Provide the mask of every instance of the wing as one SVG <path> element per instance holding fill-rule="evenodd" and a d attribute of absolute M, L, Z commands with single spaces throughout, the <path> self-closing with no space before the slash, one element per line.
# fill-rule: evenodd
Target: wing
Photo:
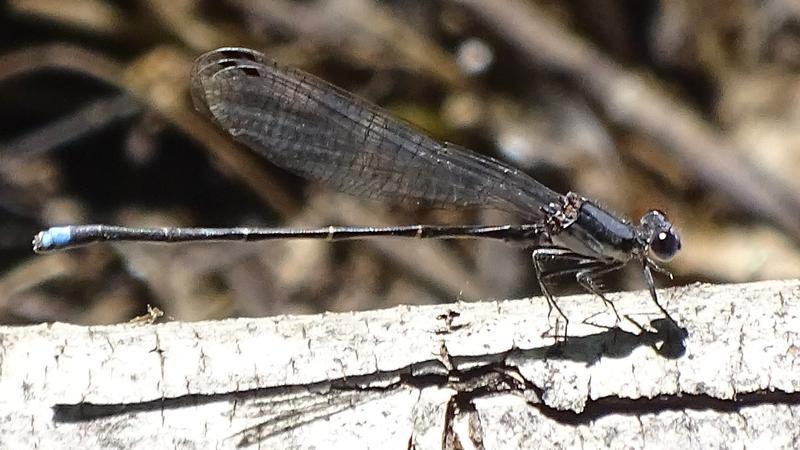
<path fill-rule="evenodd" d="M 306 178 L 359 197 L 397 203 L 412 203 L 427 207 L 473 207 L 494 208 L 514 213 L 525 219 L 534 219 L 542 217 L 540 207 L 559 200 L 561 196 L 517 169 L 501 162 L 452 144 L 439 142 L 407 123 L 393 117 L 383 109 L 301 70 L 278 65 L 252 49 L 223 48 L 204 54 L 196 60 L 192 73 L 192 95 L 197 109 L 203 111 L 236 139 L 275 164 Z"/>

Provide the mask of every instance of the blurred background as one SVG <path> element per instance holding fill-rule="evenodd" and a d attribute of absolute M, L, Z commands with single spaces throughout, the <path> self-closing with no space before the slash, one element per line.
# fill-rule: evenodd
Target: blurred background
<path fill-rule="evenodd" d="M 298 66 L 377 103 L 440 138 L 510 162 L 558 191 L 576 191 L 635 221 L 652 207 L 665 211 L 683 236 L 683 250 L 669 266 L 675 279 L 657 276 L 660 287 L 703 281 L 723 283 L 800 277 L 800 4 L 795 0 L 463 1 L 279 0 L 167 1 L 149 0 L 8 0 L 0 9 L 0 320 L 7 325 L 59 320 L 87 324 L 123 322 L 144 313 L 149 303 L 178 320 L 371 309 L 396 305 L 515 298 L 538 295 L 529 253 L 501 243 L 394 240 L 387 239 L 333 244 L 322 241 L 179 245 L 103 244 L 37 257 L 29 245 L 35 232 L 51 225 L 77 223 L 194 226 L 287 226 L 503 223 L 516 219 L 493 211 L 416 210 L 354 199 L 292 176 L 231 141 L 192 108 L 187 89 L 191 61 L 202 52 L 225 45 L 251 46 L 283 64 Z M 632 268 L 604 280 L 608 290 L 644 289 L 640 271 Z M 555 290 L 561 294 L 579 291 L 569 279 Z"/>

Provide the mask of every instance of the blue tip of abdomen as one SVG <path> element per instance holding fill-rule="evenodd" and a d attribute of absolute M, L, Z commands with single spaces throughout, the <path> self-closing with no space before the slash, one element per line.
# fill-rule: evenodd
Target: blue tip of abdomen
<path fill-rule="evenodd" d="M 38 250 L 46 251 L 60 248 L 68 246 L 71 242 L 72 238 L 72 234 L 71 227 L 67 226 L 60 227 L 52 227 L 47 230 L 42 232 L 37 236 Z"/>

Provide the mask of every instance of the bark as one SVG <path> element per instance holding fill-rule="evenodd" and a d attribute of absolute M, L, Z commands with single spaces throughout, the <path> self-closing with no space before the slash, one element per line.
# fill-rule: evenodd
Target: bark
<path fill-rule="evenodd" d="M 800 280 L 731 285 L 697 285 L 660 291 L 661 299 L 684 330 L 669 326 L 643 291 L 610 295 L 623 319 L 616 328 L 614 314 L 598 299 L 587 296 L 563 297 L 558 303 L 571 319 L 567 342 L 554 343 L 546 302 L 541 299 L 403 307 L 367 312 L 148 325 L 134 324 L 86 327 L 60 323 L 0 329 L 0 447 L 5 448 L 390 448 L 462 448 L 599 447 L 664 448 L 735 447 L 758 443 L 768 448 L 797 448 L 800 428 L 796 427 L 800 394 Z"/>

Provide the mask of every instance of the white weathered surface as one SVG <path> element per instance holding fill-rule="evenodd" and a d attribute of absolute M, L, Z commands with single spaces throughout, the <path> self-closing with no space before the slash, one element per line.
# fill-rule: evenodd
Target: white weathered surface
<path fill-rule="evenodd" d="M 611 295 L 621 314 L 628 315 L 650 331 L 644 333 L 627 320 L 620 324 L 621 330 L 606 328 L 615 322 L 600 300 L 586 296 L 563 298 L 559 303 L 571 319 L 569 341 L 559 348 L 548 334 L 547 306 L 542 299 L 398 308 L 368 312 L 185 323 L 88 327 L 61 324 L 0 328 L 0 448 L 356 448 L 526 448 L 534 446 L 663 448 L 738 447 L 792 448 L 800 443 L 800 280 L 721 286 L 698 285 L 660 292 L 673 316 L 688 330 L 684 353 L 679 345 L 663 346 L 663 336 L 646 324 L 659 317 L 645 292 Z"/>

